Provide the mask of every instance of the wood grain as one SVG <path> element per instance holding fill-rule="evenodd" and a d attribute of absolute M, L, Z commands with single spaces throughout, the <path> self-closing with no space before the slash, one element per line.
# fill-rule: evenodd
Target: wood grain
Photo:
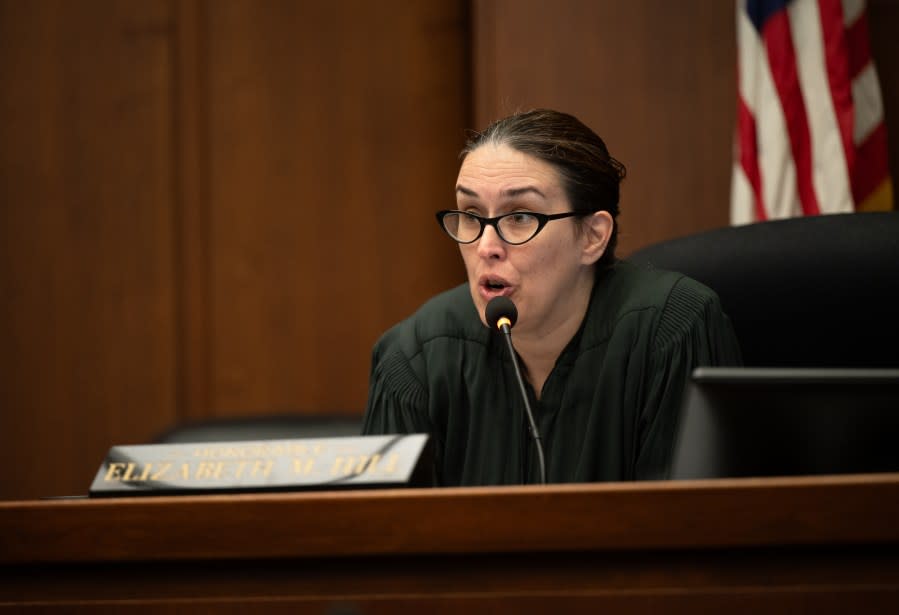
<path fill-rule="evenodd" d="M 622 3 L 563 0 L 549 4 L 538 0 L 475 0 L 473 14 L 476 122 L 480 126 L 518 109 L 552 107 L 575 114 L 604 138 L 611 152 L 625 164 L 629 173 L 622 186 L 620 255 L 625 255 L 648 244 L 728 225 L 736 93 L 735 4 L 700 0 L 667 3 L 644 0 Z M 899 116 L 899 78 L 896 28 L 899 18 L 896 2 L 876 0 L 868 3 L 872 54 L 878 66 L 888 127 L 892 117 Z M 891 130 L 890 147 L 894 178 L 897 174 L 899 137 Z"/>
<path fill-rule="evenodd" d="M 392 491 L 0 503 L 0 608 L 136 609 L 140 612 L 230 612 L 251 607 L 259 613 L 306 612 L 410 613 L 425 608 L 440 612 L 506 613 L 559 611 L 585 613 L 608 607 L 622 613 L 757 612 L 889 612 L 899 596 L 899 533 L 894 522 L 899 509 L 899 475 L 887 475 L 535 487 L 473 488 Z"/>
<path fill-rule="evenodd" d="M 209 280 L 212 408 L 219 415 L 286 409 L 361 413 L 366 398 L 371 346 L 382 331 L 409 314 L 428 297 L 463 280 L 457 249 L 439 232 L 432 213 L 451 202 L 467 101 L 463 67 L 465 23 L 459 3 L 353 2 L 317 3 L 218 2 L 209 15 L 208 33 L 210 218 L 208 227 L 211 267 Z"/>
<path fill-rule="evenodd" d="M 845 477 L 756 479 L 530 487 L 421 489 L 255 495 L 155 497 L 0 503 L 0 563 L 75 561 L 85 552 L 77 546 L 88 545 L 92 561 L 105 561 L 304 557 L 401 554 L 554 551 L 755 547 L 794 545 L 899 543 L 899 528 L 894 521 L 899 510 L 899 476 L 889 474 Z"/>
<path fill-rule="evenodd" d="M 83 492 L 109 446 L 115 443 L 146 439 L 176 418 L 175 347 L 174 219 L 172 171 L 170 16 L 167 2 L 67 3 L 63 2 L 0 2 L 0 135 L 0 200 L 2 204 L 0 280 L 3 314 L 0 320 L 0 443 L 5 461 L 0 477 L 0 498 Z"/>

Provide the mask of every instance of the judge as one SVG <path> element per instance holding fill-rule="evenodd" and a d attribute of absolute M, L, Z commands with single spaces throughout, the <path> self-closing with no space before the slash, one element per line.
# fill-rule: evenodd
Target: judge
<path fill-rule="evenodd" d="M 683 388 L 694 367 L 740 364 L 740 353 L 733 331 L 714 291 L 680 274 L 640 268 L 615 258 L 620 185 L 626 168 L 610 155 L 602 139 L 573 116 L 550 110 L 536 110 L 500 119 L 466 143 L 455 189 L 456 208 L 436 214 L 443 231 L 458 243 L 469 282 L 430 299 L 415 314 L 387 331 L 375 345 L 363 432 L 367 434 L 430 433 L 435 445 L 435 476 L 440 485 L 490 485 L 539 483 L 543 456 L 547 482 L 610 481 L 665 478 L 668 469 Z M 486 326 L 485 307 L 496 296 L 508 297 L 518 309 L 511 339 L 543 450 L 532 436 L 512 357 L 500 331 Z"/>

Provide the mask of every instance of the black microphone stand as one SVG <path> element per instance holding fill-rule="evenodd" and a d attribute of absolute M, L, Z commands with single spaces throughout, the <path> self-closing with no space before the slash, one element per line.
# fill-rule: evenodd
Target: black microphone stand
<path fill-rule="evenodd" d="M 534 418 L 517 358 L 511 338 L 511 326 L 506 322 L 502 322 L 499 328 L 502 330 L 509 350 L 520 391 L 523 400 L 530 429 L 533 438 L 537 449 L 540 477 L 540 484 L 546 484 L 546 478 L 545 461 L 541 437 Z"/>

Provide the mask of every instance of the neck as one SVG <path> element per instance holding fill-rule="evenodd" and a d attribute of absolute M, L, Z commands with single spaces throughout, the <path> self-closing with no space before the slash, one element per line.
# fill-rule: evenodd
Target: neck
<path fill-rule="evenodd" d="M 584 283 L 579 285 L 575 291 L 565 297 L 566 309 L 566 317 L 558 321 L 543 323 L 532 331 L 523 331 L 513 337 L 513 344 L 519 356 L 527 378 L 539 400 L 544 385 L 562 352 L 580 328 L 588 308 L 593 285 L 592 277 Z"/>

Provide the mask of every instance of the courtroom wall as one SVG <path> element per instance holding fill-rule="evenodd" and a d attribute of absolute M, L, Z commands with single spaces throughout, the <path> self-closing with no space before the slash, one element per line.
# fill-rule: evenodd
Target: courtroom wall
<path fill-rule="evenodd" d="M 474 0 L 473 39 L 476 122 L 481 125 L 519 108 L 554 107 L 574 113 L 603 137 L 613 155 L 625 163 L 629 174 L 622 187 L 620 251 L 623 255 L 651 243 L 729 224 L 730 173 L 736 98 L 735 3 L 729 0 L 713 0 L 600 2 L 588 0 Z M 880 75 L 888 128 L 899 124 L 899 44 L 894 34 L 899 24 L 899 4 L 893 0 L 872 0 L 868 3 L 872 53 Z M 890 133 L 892 177 L 899 173 L 899 128 Z"/>
<path fill-rule="evenodd" d="M 728 1 L 467 0 L 302 2 L 287 0 L 83 0 L 0 0 L 0 197 L 2 204 L 0 275 L 0 447 L 9 461 L 0 468 L 0 499 L 84 492 L 109 445 L 147 442 L 176 423 L 207 418 L 287 412 L 360 414 L 365 402 L 371 346 L 380 334 L 433 294 L 464 279 L 457 249 L 437 229 L 432 212 L 450 205 L 464 131 L 517 108 L 551 105 L 577 114 L 600 133 L 629 168 L 622 203 L 622 254 L 653 241 L 726 224 L 735 79 L 734 9 Z M 899 3 L 877 0 L 870 2 L 872 47 L 881 75 L 888 125 L 899 123 L 899 48 L 891 33 L 899 24 Z M 894 174 L 899 155 L 895 129 L 890 142 Z"/>
<path fill-rule="evenodd" d="M 148 442 L 174 424 L 208 417 L 297 412 L 361 414 L 365 401 L 371 348 L 378 335 L 433 294 L 463 279 L 456 247 L 442 237 L 431 212 L 452 204 L 457 155 L 469 122 L 468 6 L 459 0 L 295 2 L 291 0 L 95 0 L 79 2 L 1 0 L 0 5 L 0 186 L 3 208 L 0 272 L 2 371 L 0 378 L 0 448 L 8 462 L 0 470 L 0 498 L 84 492 L 109 445 Z"/>

